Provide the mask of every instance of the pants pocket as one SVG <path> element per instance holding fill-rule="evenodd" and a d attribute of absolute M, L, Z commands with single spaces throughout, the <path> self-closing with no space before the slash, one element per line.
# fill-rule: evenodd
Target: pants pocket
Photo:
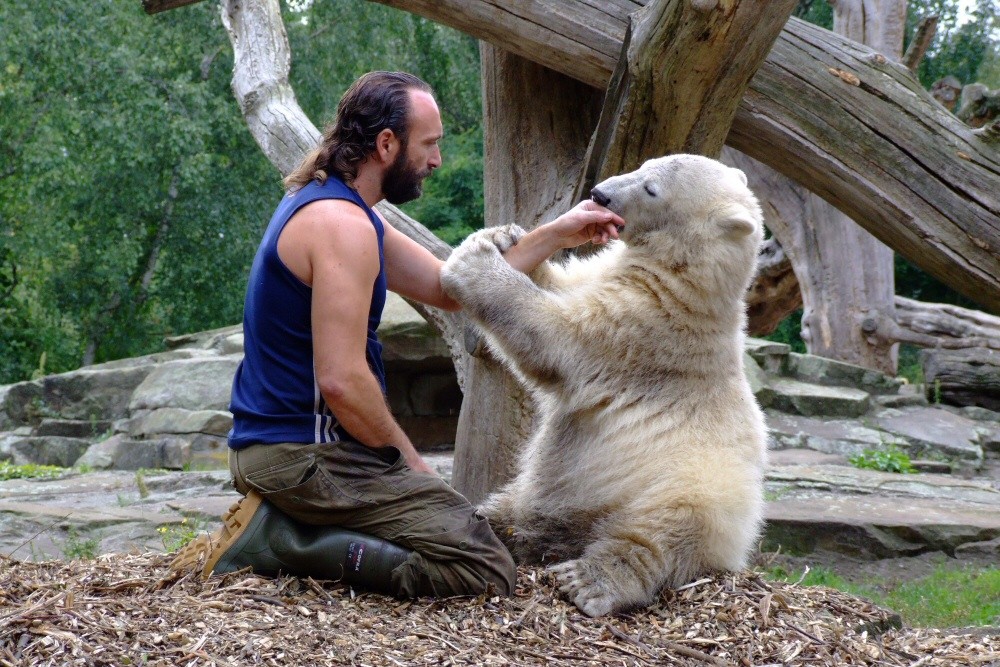
<path fill-rule="evenodd" d="M 350 485 L 339 484 L 318 465 L 315 456 L 310 455 L 279 465 L 245 475 L 246 484 L 260 493 L 276 507 L 295 519 L 312 524 L 328 524 L 333 522 L 335 512 L 350 511 L 371 506 L 373 502 L 365 497 Z"/>

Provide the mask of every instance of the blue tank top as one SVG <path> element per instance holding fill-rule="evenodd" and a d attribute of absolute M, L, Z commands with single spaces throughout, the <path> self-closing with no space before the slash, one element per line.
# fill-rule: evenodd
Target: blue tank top
<path fill-rule="evenodd" d="M 377 232 L 380 272 L 374 282 L 368 320 L 366 356 L 369 365 L 385 393 L 385 381 L 380 342 L 376 334 L 386 297 L 386 282 L 384 262 L 384 230 L 381 220 L 365 203 L 358 193 L 336 177 L 329 177 L 323 186 L 313 181 L 283 198 L 269 223 L 252 265 L 246 294 L 243 323 L 245 356 L 237 368 L 233 384 L 230 408 L 235 422 L 229 434 L 229 447 L 239 449 L 252 444 L 285 442 L 324 443 L 351 437 L 339 424 L 321 395 L 314 370 L 311 318 L 311 288 L 298 279 L 279 258 L 277 248 L 279 235 L 290 218 L 303 206 L 316 200 L 335 199 L 351 201 L 364 210 Z"/>

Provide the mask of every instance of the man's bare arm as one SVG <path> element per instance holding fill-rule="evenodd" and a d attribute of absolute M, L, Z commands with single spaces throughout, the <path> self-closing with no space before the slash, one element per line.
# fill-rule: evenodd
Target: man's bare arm
<path fill-rule="evenodd" d="M 321 393 L 342 426 L 362 443 L 371 447 L 394 446 L 400 449 L 410 468 L 424 472 L 433 472 L 423 461 L 388 409 L 380 385 L 368 366 L 366 355 L 367 319 L 371 301 L 372 285 L 379 271 L 376 234 L 366 216 L 358 207 L 340 205 L 333 211 L 313 210 L 313 218 L 299 230 L 309 241 L 307 248 L 312 288 L 312 320 L 315 370 Z"/>

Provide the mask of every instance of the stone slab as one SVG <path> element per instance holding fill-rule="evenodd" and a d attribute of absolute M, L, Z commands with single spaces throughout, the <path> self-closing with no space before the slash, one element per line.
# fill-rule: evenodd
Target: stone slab
<path fill-rule="evenodd" d="M 839 552 L 866 558 L 879 558 L 912 555 L 929 551 L 943 551 L 952 555 L 961 544 L 989 541 L 1000 537 L 1000 511 L 989 505 L 973 506 L 962 502 L 928 498 L 881 497 L 868 495 L 847 496 L 828 493 L 800 499 L 779 499 L 768 503 L 765 512 L 767 524 L 763 550 L 775 550 L 780 546 L 783 551 L 793 553 L 807 553 L 820 549 Z"/>
<path fill-rule="evenodd" d="M 860 495 L 875 495 L 886 497 L 937 499 L 942 501 L 966 503 L 975 511 L 978 505 L 989 507 L 1000 517 L 1000 490 L 988 481 L 964 479 L 949 475 L 924 473 L 902 474 L 863 469 L 840 465 L 802 465 L 800 466 L 772 467 L 767 473 L 767 482 L 779 484 L 784 492 L 782 498 L 798 496 L 809 498 L 815 497 L 818 492 L 835 491 L 841 494 Z"/>
<path fill-rule="evenodd" d="M 983 458 L 982 448 L 979 444 L 980 434 L 978 422 L 946 410 L 929 407 L 920 408 L 888 409 L 875 416 L 874 421 L 884 431 L 907 439 L 910 443 L 910 450 L 918 454 L 926 450 L 931 450 L 945 456 L 975 462 L 981 462 Z"/>
<path fill-rule="evenodd" d="M 804 448 L 847 457 L 859 454 L 867 449 L 875 449 L 892 445 L 903 448 L 909 448 L 909 441 L 900 436 L 867 426 L 857 420 L 835 419 L 822 419 L 788 414 L 769 410 L 766 414 L 767 423 L 771 436 L 773 449 Z"/>
<path fill-rule="evenodd" d="M 855 388 L 827 386 L 807 383 L 782 377 L 772 379 L 770 384 L 775 393 L 771 406 L 775 409 L 805 416 L 858 417 L 866 413 L 870 405 L 870 395 L 866 392 Z"/>

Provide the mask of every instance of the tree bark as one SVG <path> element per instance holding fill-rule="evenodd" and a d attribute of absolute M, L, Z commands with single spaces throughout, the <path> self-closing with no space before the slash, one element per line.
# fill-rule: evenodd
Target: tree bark
<path fill-rule="evenodd" d="M 993 410 L 1000 410 L 1000 351 L 982 348 L 971 348 L 960 350 L 926 350 L 921 354 L 928 397 L 932 401 L 962 406 L 978 406 Z"/>
<path fill-rule="evenodd" d="M 773 237 L 765 241 L 758 258 L 758 268 L 756 276 L 747 294 L 748 333 L 753 336 L 764 336 L 773 332 L 788 315 L 802 307 L 802 298 L 799 284 L 791 264 L 782 246 Z"/>
<path fill-rule="evenodd" d="M 723 146 L 742 95 L 733 95 L 733 89 L 742 91 L 756 72 L 798 0 L 783 0 L 764 3 L 729 0 L 722 2 L 667 2 L 655 0 L 630 16 L 621 56 L 610 83 L 589 160 L 585 193 L 597 182 L 611 176 L 636 169 L 644 160 L 670 153 L 694 153 L 717 157 Z"/>
<path fill-rule="evenodd" d="M 600 92 L 575 80 L 490 45 L 481 42 L 484 127 L 484 185 L 485 225 L 493 226 L 515 222 L 528 230 L 572 207 L 575 181 L 571 176 L 582 171 L 587 144 L 596 123 L 600 107 Z M 517 453 L 529 437 L 533 410 L 525 390 L 507 370 L 487 353 L 471 359 L 456 439 L 453 486 L 475 504 L 514 475 Z"/>
<path fill-rule="evenodd" d="M 1000 311 L 1000 190 L 1000 152 L 988 134 L 977 135 L 950 114 L 946 114 L 905 68 L 848 39 L 791 17 L 750 85 L 737 111 L 727 143 L 805 185 L 864 226 L 878 238 L 918 266 L 985 307 Z M 597 87 L 606 87 L 620 53 L 628 14 L 646 2 L 596 3 L 542 0 L 530 3 L 510 3 L 503 0 L 378 0 L 449 25 Z"/>
<path fill-rule="evenodd" d="M 768 188 L 757 193 L 765 199 L 778 201 L 783 224 L 776 224 L 771 229 L 790 257 L 800 286 L 803 306 L 801 336 L 809 353 L 896 375 L 898 345 L 894 340 L 862 331 L 862 321 L 873 319 L 894 320 L 894 299 L 895 289 L 893 252 L 843 213 L 788 179 L 767 178 Z M 892 59 L 897 59 L 902 46 L 906 9 L 905 0 L 829 0 L 834 9 L 834 29 L 837 33 L 869 46 Z M 757 162 L 753 169 L 766 169 Z"/>

